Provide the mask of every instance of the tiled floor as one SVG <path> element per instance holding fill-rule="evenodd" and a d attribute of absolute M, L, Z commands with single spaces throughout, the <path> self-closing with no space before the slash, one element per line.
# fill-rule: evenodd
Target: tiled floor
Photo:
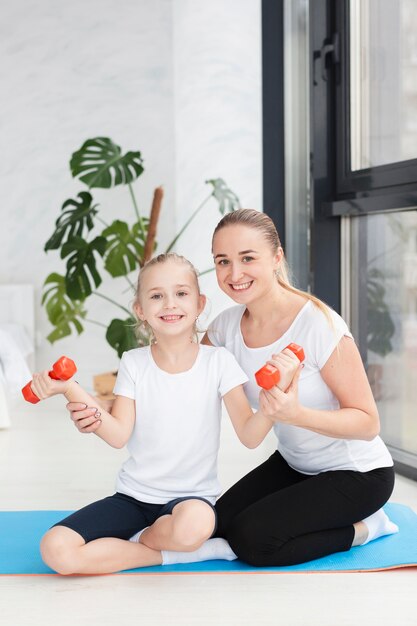
<path fill-rule="evenodd" d="M 97 623 L 101 626 L 177 624 L 187 625 L 252 625 L 281 624 L 285 626 L 380 626 L 398 624 L 409 626 L 417 624 L 417 606 L 415 596 L 417 585 L 417 568 L 387 572 L 354 574 L 296 574 L 125 576 L 81 577 L 61 578 L 56 576 L 0 577 L 0 623 L 15 626 L 75 626 Z M 82 436 L 73 427 L 60 401 L 54 401 L 14 412 L 12 429 L 0 432 L 0 501 L 2 510 L 47 509 L 74 509 L 112 492 L 115 474 L 126 453 L 109 447 L 93 435 Z M 263 459 L 273 447 L 272 437 L 258 450 L 248 451 L 237 442 L 230 426 L 226 421 L 223 429 L 220 468 L 222 483 L 226 487 Z M 392 501 L 407 504 L 417 512 L 417 483 L 398 477 Z"/>

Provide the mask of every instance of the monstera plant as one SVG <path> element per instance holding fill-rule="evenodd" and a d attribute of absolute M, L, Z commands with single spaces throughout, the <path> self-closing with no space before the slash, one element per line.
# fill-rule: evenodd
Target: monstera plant
<path fill-rule="evenodd" d="M 386 299 L 386 290 L 384 286 L 385 277 L 382 271 L 376 268 L 368 269 L 367 292 L 367 308 L 368 312 L 367 323 L 367 337 L 368 349 L 383 357 L 390 353 L 393 349 L 391 341 L 395 332 L 395 328 Z"/>
<path fill-rule="evenodd" d="M 101 325 L 106 329 L 105 335 L 110 346 L 116 350 L 119 358 L 124 351 L 149 342 L 145 328 L 134 334 L 135 322 L 127 305 L 135 289 L 134 281 L 130 275 L 137 272 L 154 253 L 168 252 L 173 249 L 179 238 L 202 209 L 215 200 L 221 215 L 239 208 L 239 200 L 221 178 L 205 181 L 210 187 L 210 192 L 202 203 L 197 207 L 166 249 L 159 251 L 155 239 L 162 198 L 162 188 L 156 188 L 149 217 L 141 215 L 132 185 L 144 171 L 142 156 L 139 151 L 125 153 L 109 138 L 100 137 L 88 140 L 71 156 L 70 167 L 73 178 L 79 179 L 88 189 L 79 192 L 76 198 L 67 199 L 63 204 L 53 233 L 46 243 L 44 251 L 59 250 L 61 259 L 66 259 L 66 275 L 55 272 L 48 275 L 45 281 L 42 301 L 50 322 L 55 327 L 47 338 L 52 343 L 73 333 L 83 333 L 85 321 Z M 127 186 L 132 204 L 133 218 L 131 223 L 103 215 L 91 192 L 92 189 L 110 189 L 119 185 Z M 87 301 L 91 298 L 101 298 L 112 303 L 123 315 L 110 320 L 107 324 L 87 318 Z M 127 283 L 129 295 L 124 292 L 117 298 L 99 290 L 104 272 L 115 278 L 123 277 Z"/>

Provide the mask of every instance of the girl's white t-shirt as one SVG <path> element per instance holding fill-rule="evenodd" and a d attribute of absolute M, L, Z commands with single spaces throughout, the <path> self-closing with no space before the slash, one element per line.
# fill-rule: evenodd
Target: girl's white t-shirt
<path fill-rule="evenodd" d="M 257 348 L 250 348 L 245 345 L 241 330 L 241 320 L 246 308 L 243 304 L 229 308 L 214 319 L 208 328 L 208 337 L 213 345 L 226 347 L 235 357 L 249 378 L 244 387 L 252 407 L 258 408 L 260 390 L 254 377 L 255 372 L 264 365 L 273 353 L 279 353 L 290 343 L 295 343 L 303 347 L 305 354 L 304 366 L 299 381 L 299 400 L 302 405 L 316 410 L 337 410 L 340 406 L 337 399 L 321 376 L 320 371 L 344 335 L 353 338 L 344 320 L 332 309 L 328 308 L 333 324 L 333 328 L 322 311 L 309 300 L 300 311 L 287 331 L 273 344 Z M 375 437 L 372 441 L 339 439 L 319 434 L 303 428 L 284 424 L 276 423 L 274 429 L 278 442 L 277 448 L 291 467 L 305 474 L 316 474 L 324 471 L 339 470 L 352 470 L 364 472 L 380 467 L 393 466 L 392 457 L 380 437 Z"/>
<path fill-rule="evenodd" d="M 203 497 L 214 504 L 221 490 L 217 474 L 217 458 L 219 446 L 222 397 L 233 388 L 246 382 L 247 378 L 233 356 L 226 349 L 200 345 L 197 357 L 192 367 L 183 373 L 171 374 L 159 368 L 153 358 L 150 347 L 134 349 L 123 354 L 115 386 L 114 393 L 135 400 L 136 419 L 133 431 L 127 445 L 130 457 L 123 465 L 117 477 L 116 488 L 118 492 L 129 495 L 142 502 L 164 504 L 178 497 L 191 496 Z"/>

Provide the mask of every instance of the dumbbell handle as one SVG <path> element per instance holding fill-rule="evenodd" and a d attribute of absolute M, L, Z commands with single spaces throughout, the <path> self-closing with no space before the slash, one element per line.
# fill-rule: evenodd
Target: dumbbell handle
<path fill-rule="evenodd" d="M 271 389 L 275 385 L 279 383 L 280 377 L 280 373 L 277 368 L 270 364 L 266 364 L 254 374 L 258 385 L 263 388 L 267 390 Z M 296 355 L 301 363 L 305 358 L 304 352 L 302 347 L 294 343 L 290 343 L 285 349 L 289 349 Z"/>
<path fill-rule="evenodd" d="M 51 370 L 47 373 L 53 380 L 68 380 L 74 375 L 77 370 L 75 363 L 66 356 L 62 356 L 54 363 Z M 31 381 L 25 385 L 22 390 L 23 397 L 29 402 L 35 404 L 40 400 L 33 391 L 31 387 Z"/>

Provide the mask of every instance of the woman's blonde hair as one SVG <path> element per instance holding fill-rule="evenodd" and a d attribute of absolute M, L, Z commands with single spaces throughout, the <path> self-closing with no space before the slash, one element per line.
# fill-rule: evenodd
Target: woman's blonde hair
<path fill-rule="evenodd" d="M 159 264 L 164 264 L 170 261 L 185 265 L 187 269 L 191 272 L 194 278 L 198 293 L 200 295 L 200 289 L 197 270 L 191 262 L 183 256 L 173 253 L 162 253 L 146 262 L 139 272 L 133 306 L 134 307 L 139 301 L 143 278 L 144 273 L 151 268 Z M 149 335 L 149 343 L 155 343 L 155 338 L 152 329 L 148 323 L 141 320 L 137 319 L 135 330 L 137 337 L 143 337 L 143 329 L 144 327 Z M 194 338 L 198 338 L 198 332 L 196 321 L 194 324 Z"/>
<path fill-rule="evenodd" d="M 245 226 L 259 231 L 269 245 L 274 255 L 276 254 L 279 248 L 282 248 L 278 233 L 274 223 L 270 217 L 264 213 L 251 209 L 239 209 L 225 215 L 217 225 L 214 231 L 212 241 L 212 249 L 216 234 L 222 229 L 228 226 L 237 225 Z M 277 280 L 281 287 L 291 292 L 302 296 L 313 302 L 324 314 L 333 328 L 333 325 L 328 306 L 318 298 L 309 293 L 294 287 L 291 282 L 289 268 L 284 253 L 276 274 Z"/>

